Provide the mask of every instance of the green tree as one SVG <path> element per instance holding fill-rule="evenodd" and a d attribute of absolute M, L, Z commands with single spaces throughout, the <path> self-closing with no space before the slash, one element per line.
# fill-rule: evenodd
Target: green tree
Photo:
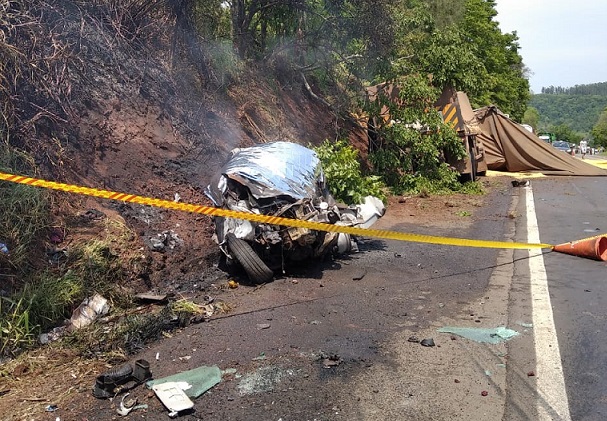
<path fill-rule="evenodd" d="M 486 70 L 486 75 L 481 76 L 487 80 L 478 86 L 480 88 L 471 91 L 472 102 L 479 106 L 483 105 L 494 104 L 504 112 L 510 114 L 514 120 L 521 121 L 528 101 L 530 97 L 529 84 L 525 76 L 525 68 L 519 50 L 518 38 L 515 32 L 503 34 L 499 28 L 498 22 L 494 18 L 498 15 L 495 8 L 496 0 L 466 0 L 466 11 L 464 19 L 461 25 L 465 40 L 474 48 L 475 54 Z"/>
<path fill-rule="evenodd" d="M 467 92 L 473 105 L 477 107 L 493 104 L 517 120 L 521 121 L 529 96 L 529 84 L 525 74 L 526 70 L 519 52 L 518 38 L 516 33 L 502 33 L 498 24 L 494 19 L 497 15 L 494 0 L 466 0 L 462 3 L 464 8 L 460 19 L 449 25 L 439 26 L 437 20 L 445 21 L 444 17 L 436 16 L 437 8 L 428 3 L 416 1 L 409 2 L 410 8 L 400 12 L 409 19 L 400 18 L 401 27 L 397 34 L 401 39 L 395 42 L 406 47 L 399 50 L 401 56 L 408 57 L 396 71 L 411 73 L 418 72 L 432 75 L 434 85 L 439 88 L 450 86 Z"/>
<path fill-rule="evenodd" d="M 533 107 L 527 107 L 524 114 L 523 119 L 523 123 L 531 125 L 534 131 L 534 133 L 538 133 L 540 119 L 540 115 L 537 109 Z"/>
<path fill-rule="evenodd" d="M 558 124 L 560 125 L 553 126 L 550 131 L 555 134 L 557 140 L 566 141 L 572 143 L 579 143 L 579 141 L 583 139 L 583 135 L 580 134 L 572 130 L 570 126 L 566 124 Z"/>
<path fill-rule="evenodd" d="M 529 105 L 537 109 L 541 116 L 541 129 L 548 129 L 551 125 L 566 124 L 570 126 L 573 130 L 584 133 L 590 133 L 594 124 L 596 123 L 601 113 L 607 106 L 607 95 L 600 95 L 590 94 L 586 95 L 546 94 L 537 94 L 532 96 Z"/>
<path fill-rule="evenodd" d="M 607 108 L 605 108 L 602 113 L 601 113 L 597 122 L 592 129 L 591 134 L 593 138 L 596 145 L 600 146 L 607 147 Z"/>

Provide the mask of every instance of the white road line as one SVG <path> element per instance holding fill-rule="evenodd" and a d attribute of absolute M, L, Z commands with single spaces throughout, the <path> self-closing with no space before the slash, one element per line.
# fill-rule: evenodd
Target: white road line
<path fill-rule="evenodd" d="M 529 249 L 529 258 L 530 286 L 531 290 L 534 338 L 535 345 L 537 386 L 538 396 L 537 400 L 538 420 L 571 420 L 557 336 L 553 316 L 543 255 L 541 249 Z M 527 242 L 539 244 L 540 240 L 532 188 L 526 186 Z"/>

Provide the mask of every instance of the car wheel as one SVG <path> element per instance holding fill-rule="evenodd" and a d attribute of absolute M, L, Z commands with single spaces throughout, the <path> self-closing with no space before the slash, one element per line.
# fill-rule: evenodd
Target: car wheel
<path fill-rule="evenodd" d="M 246 241 L 238 238 L 232 233 L 228 233 L 226 237 L 229 250 L 233 256 L 243 268 L 252 282 L 257 283 L 265 283 L 271 281 L 274 275 L 273 271 L 265 264 Z"/>

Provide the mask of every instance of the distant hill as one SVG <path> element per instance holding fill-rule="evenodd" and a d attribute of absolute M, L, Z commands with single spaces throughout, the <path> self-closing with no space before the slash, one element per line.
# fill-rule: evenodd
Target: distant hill
<path fill-rule="evenodd" d="M 581 85 L 576 85 L 573 87 L 564 87 L 558 86 L 542 87 L 541 92 L 543 94 L 555 94 L 578 95 L 607 95 L 607 82 L 602 82 L 598 83 Z"/>
<path fill-rule="evenodd" d="M 576 132 L 589 133 L 597 121 L 600 114 L 607 106 L 607 82 L 586 85 L 577 85 L 571 88 L 555 87 L 542 88 L 542 94 L 533 94 L 528 105 L 537 109 L 540 115 L 540 129 L 546 129 L 552 125 L 566 124 Z"/>

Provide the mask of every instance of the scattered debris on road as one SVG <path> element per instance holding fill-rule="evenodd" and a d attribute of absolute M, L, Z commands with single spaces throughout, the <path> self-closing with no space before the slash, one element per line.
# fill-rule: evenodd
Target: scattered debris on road
<path fill-rule="evenodd" d="M 80 215 L 81 218 L 88 220 L 98 220 L 102 219 L 106 216 L 103 212 L 96 209 L 89 209 Z"/>
<path fill-rule="evenodd" d="M 96 293 L 95 295 L 84 299 L 80 305 L 74 310 L 71 317 L 65 325 L 56 327 L 49 332 L 40 334 L 38 339 L 41 344 L 46 344 L 60 338 L 64 333 L 88 326 L 101 316 L 105 316 L 109 312 L 110 308 L 107 299 Z"/>
<path fill-rule="evenodd" d="M 195 399 L 222 381 L 222 371 L 216 366 L 202 366 L 197 368 L 172 375 L 163 378 L 150 380 L 146 382 L 146 386 L 153 391 L 169 411 L 169 417 L 173 418 L 179 415 L 179 412 L 193 408 L 194 404 L 191 399 Z"/>
<path fill-rule="evenodd" d="M 48 412 L 54 412 L 58 410 L 59 409 L 57 405 L 52 404 L 45 406 L 45 411 Z"/>
<path fill-rule="evenodd" d="M 443 327 L 438 329 L 438 332 L 445 333 L 449 333 L 481 343 L 485 343 L 496 344 L 507 341 L 519 335 L 517 331 L 504 327 L 490 328 L 476 328 L 454 327 Z"/>
<path fill-rule="evenodd" d="M 180 412 L 193 408 L 194 404 L 185 393 L 183 385 L 177 382 L 167 382 L 165 383 L 152 385 L 152 389 L 158 398 L 169 411 L 168 417 L 172 418 L 178 416 Z"/>
<path fill-rule="evenodd" d="M 266 366 L 244 376 L 237 387 L 241 396 L 269 392 L 273 391 L 275 386 L 282 381 L 285 377 L 294 375 L 293 370 L 283 368 L 276 366 Z"/>
<path fill-rule="evenodd" d="M 366 275 L 367 273 L 367 269 L 365 268 L 361 268 L 356 274 L 352 276 L 352 279 L 356 281 L 358 280 L 362 280 Z"/>
<path fill-rule="evenodd" d="M 161 252 L 165 252 L 168 248 L 168 250 L 172 250 L 177 247 L 183 244 L 183 240 L 172 230 L 171 230 L 158 233 L 155 237 L 149 237 L 149 247 L 152 251 Z"/>
<path fill-rule="evenodd" d="M 136 387 L 152 377 L 149 361 L 140 359 L 135 362 L 134 366 L 128 363 L 112 369 L 97 376 L 92 392 L 94 397 L 101 399 L 105 399 L 112 398 Z"/>
<path fill-rule="evenodd" d="M 89 325 L 99 317 L 103 316 L 109 313 L 110 307 L 107 300 L 98 293 L 93 296 L 85 299 L 74 311 L 70 319 L 68 327 L 78 329 Z"/>
<path fill-rule="evenodd" d="M 139 293 L 134 296 L 134 298 L 140 301 L 145 302 L 149 302 L 162 303 L 166 302 L 168 298 L 168 294 L 164 294 L 144 293 Z"/>
<path fill-rule="evenodd" d="M 172 375 L 162 378 L 147 381 L 146 386 L 151 389 L 154 385 L 158 385 L 170 382 L 174 382 L 184 386 L 184 390 L 186 395 L 191 398 L 197 398 L 216 385 L 221 382 L 221 370 L 216 366 L 202 366 L 197 368 Z"/>
<path fill-rule="evenodd" d="M 427 338 L 420 341 L 420 345 L 424 346 L 425 347 L 433 347 L 436 345 L 433 339 L 434 338 Z"/>
<path fill-rule="evenodd" d="M 135 410 L 142 409 L 147 409 L 149 405 L 145 404 L 138 404 L 137 398 L 130 399 L 125 402 L 125 400 L 131 393 L 126 393 L 122 398 L 120 403 L 120 407 L 116 411 L 119 415 L 123 416 L 127 416 L 131 412 Z"/>
<path fill-rule="evenodd" d="M 321 354 L 323 368 L 331 368 L 335 367 L 339 365 L 343 362 L 342 357 L 337 354 L 332 354 L 328 355 L 324 353 Z"/>

